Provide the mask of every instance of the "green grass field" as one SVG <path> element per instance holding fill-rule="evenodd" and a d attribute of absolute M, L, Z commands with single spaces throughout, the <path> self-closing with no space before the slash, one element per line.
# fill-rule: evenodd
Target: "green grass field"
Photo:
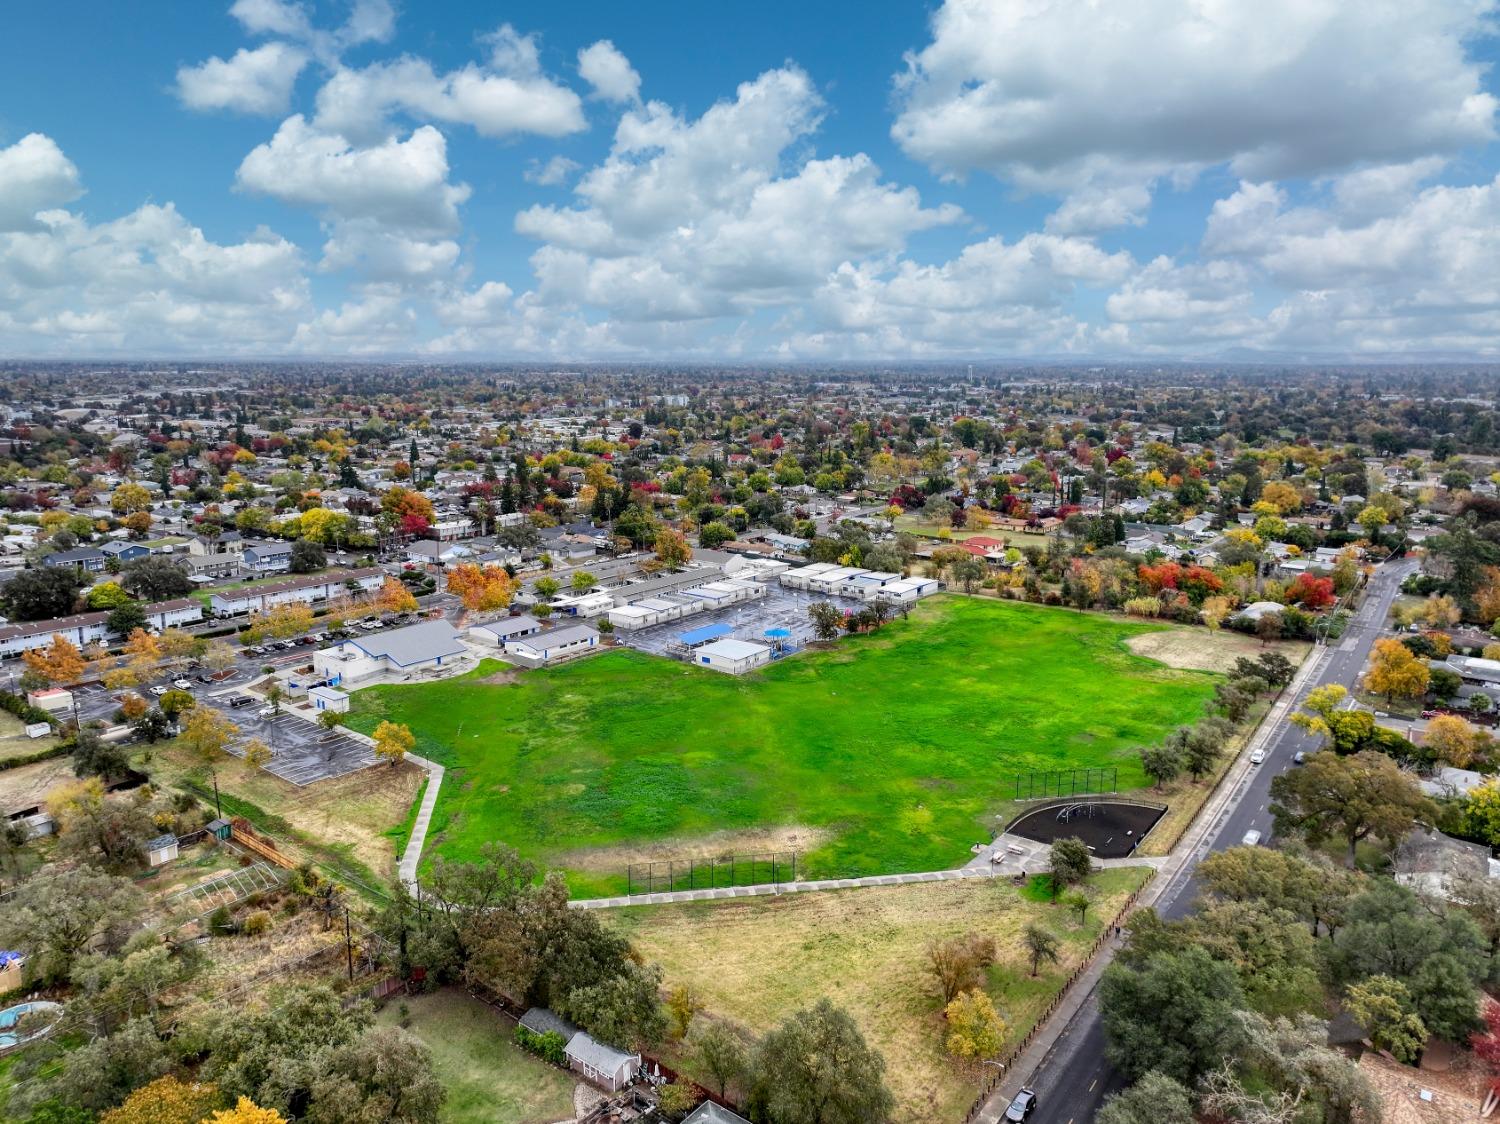
<path fill-rule="evenodd" d="M 449 766 L 430 840 L 445 857 L 470 857 L 488 840 L 503 841 L 550 866 L 566 869 L 579 893 L 618 892 L 627 862 L 795 847 L 808 878 L 944 868 L 959 863 L 972 843 L 988 839 L 993 816 L 1010 799 L 1018 771 L 1118 764 L 1122 789 L 1145 784 L 1135 750 L 1200 715 L 1214 676 L 1175 670 L 1129 653 L 1122 641 L 1156 625 L 1015 603 L 948 596 L 932 599 L 875 635 L 842 639 L 830 650 L 805 653 L 740 679 L 621 649 L 548 671 L 513 673 L 486 683 L 498 664 L 444 683 L 368 688 L 357 693 L 350 725 L 369 732 L 383 717 L 408 724 L 417 735 L 417 751 Z"/>
<path fill-rule="evenodd" d="M 573 1078 L 514 1046 L 512 1026 L 480 1001 L 452 988 L 434 993 L 391 1000 L 377 1018 L 382 1025 L 397 1025 L 403 1003 L 410 1016 L 409 1030 L 432 1049 L 435 1072 L 449 1095 L 438 1119 L 444 1124 L 548 1124 L 573 1117 Z"/>

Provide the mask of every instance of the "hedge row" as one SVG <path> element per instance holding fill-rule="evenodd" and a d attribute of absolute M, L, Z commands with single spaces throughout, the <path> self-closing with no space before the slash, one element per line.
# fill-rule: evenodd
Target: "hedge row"
<path fill-rule="evenodd" d="M 514 1040 L 518 1046 L 552 1064 L 559 1066 L 566 1067 L 568 1063 L 565 1051 L 566 1042 L 562 1035 L 555 1032 L 536 1033 L 523 1026 L 518 1025 L 515 1031 Z"/>
<path fill-rule="evenodd" d="M 14 715 L 27 724 L 43 722 L 53 726 L 57 725 L 57 719 L 51 714 L 29 703 L 24 696 L 0 690 L 0 708 Z"/>
<path fill-rule="evenodd" d="M 0 761 L 0 772 L 62 756 L 72 753 L 75 747 L 74 743 L 66 742 L 33 753 L 7 758 Z"/>

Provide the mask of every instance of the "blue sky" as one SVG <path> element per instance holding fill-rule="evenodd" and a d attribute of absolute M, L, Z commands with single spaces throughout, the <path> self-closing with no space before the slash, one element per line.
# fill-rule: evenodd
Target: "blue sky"
<path fill-rule="evenodd" d="M 210 0 L 159 7 L 152 21 L 134 4 L 27 5 L 9 14 L 0 53 L 0 351 L 17 355 L 406 355 L 478 358 L 748 358 L 1492 356 L 1500 325 L 1500 187 L 1496 187 L 1493 9 L 1485 0 L 1404 0 L 1355 6 L 1310 0 L 875 3 L 395 5 L 388 0 Z"/>

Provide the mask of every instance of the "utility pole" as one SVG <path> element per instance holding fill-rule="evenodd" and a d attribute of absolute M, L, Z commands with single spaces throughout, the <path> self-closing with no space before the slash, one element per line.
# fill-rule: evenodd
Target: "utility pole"
<path fill-rule="evenodd" d="M 352 954 L 352 944 L 349 911 L 347 905 L 344 910 L 347 968 L 349 981 L 352 982 L 354 976 Z"/>
<path fill-rule="evenodd" d="M 217 783 L 217 774 L 215 769 L 210 772 L 213 780 L 216 811 L 216 817 L 222 819 L 222 810 L 220 800 L 219 787 Z"/>

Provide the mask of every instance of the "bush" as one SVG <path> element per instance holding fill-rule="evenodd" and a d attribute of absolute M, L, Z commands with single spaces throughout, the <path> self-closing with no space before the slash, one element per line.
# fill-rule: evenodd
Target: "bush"
<path fill-rule="evenodd" d="M 227 907 L 221 905 L 210 915 L 209 924 L 210 931 L 217 935 L 228 935 L 235 931 L 234 921 Z"/>
<path fill-rule="evenodd" d="M 256 910 L 248 915 L 243 922 L 242 931 L 246 936 L 256 936 L 266 933 L 271 928 L 271 916 L 267 910 Z"/>
<path fill-rule="evenodd" d="M 555 1032 L 536 1033 L 523 1026 L 518 1025 L 515 1032 L 514 1040 L 518 1046 L 552 1064 L 566 1067 L 567 1059 L 565 1052 L 566 1042 L 562 1035 Z"/>

